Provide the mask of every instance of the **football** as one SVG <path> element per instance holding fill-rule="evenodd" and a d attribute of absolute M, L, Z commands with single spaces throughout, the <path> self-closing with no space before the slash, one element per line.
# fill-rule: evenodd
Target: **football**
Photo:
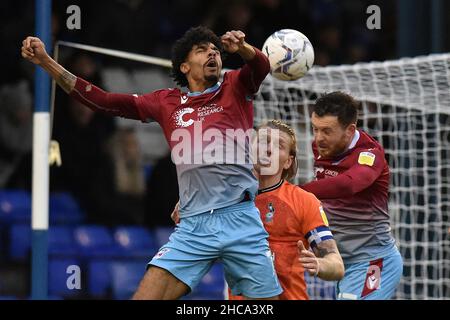
<path fill-rule="evenodd" d="M 314 52 L 313 47 L 308 38 L 299 31 L 291 29 L 282 29 L 272 34 L 265 42 L 262 49 L 263 53 L 268 57 L 270 63 L 272 76 L 278 79 L 290 81 L 298 79 L 304 76 L 312 66 L 314 62 Z"/>

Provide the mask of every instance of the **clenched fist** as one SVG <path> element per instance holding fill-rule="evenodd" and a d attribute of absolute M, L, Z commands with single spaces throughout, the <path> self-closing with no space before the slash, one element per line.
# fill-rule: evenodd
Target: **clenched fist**
<path fill-rule="evenodd" d="M 228 52 L 229 53 L 233 53 L 237 52 L 240 48 L 244 46 L 245 41 L 245 35 L 242 31 L 238 31 L 232 30 L 234 31 L 229 31 L 224 34 L 221 38 L 221 40 L 224 50 Z"/>
<path fill-rule="evenodd" d="M 38 38 L 29 36 L 22 42 L 21 53 L 22 57 L 31 62 L 37 65 L 42 65 L 44 61 L 48 59 L 49 57 L 45 49 L 44 43 Z"/>
<path fill-rule="evenodd" d="M 245 34 L 241 31 L 232 30 L 234 31 L 229 31 L 222 35 L 221 40 L 222 45 L 224 50 L 229 53 L 237 53 L 246 61 L 252 60 L 256 53 L 252 46 L 245 42 Z"/>

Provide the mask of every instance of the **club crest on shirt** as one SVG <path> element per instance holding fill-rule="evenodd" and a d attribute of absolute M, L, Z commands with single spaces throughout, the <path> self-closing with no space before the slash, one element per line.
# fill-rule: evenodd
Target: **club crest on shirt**
<path fill-rule="evenodd" d="M 265 215 L 265 222 L 268 223 L 272 222 L 273 220 L 273 219 L 275 212 L 275 208 L 274 208 L 272 203 L 269 203 L 268 205 L 269 213 L 268 211 Z"/>
<path fill-rule="evenodd" d="M 187 116 L 187 115 L 191 114 L 195 111 L 194 109 L 189 107 L 186 107 L 176 111 L 174 114 L 175 123 L 176 127 L 181 128 L 179 127 L 185 128 L 191 126 L 194 122 L 195 121 Z"/>
<path fill-rule="evenodd" d="M 367 152 L 361 152 L 359 155 L 358 159 L 358 163 L 362 165 L 373 166 L 376 156 L 371 152 L 365 151 Z"/>

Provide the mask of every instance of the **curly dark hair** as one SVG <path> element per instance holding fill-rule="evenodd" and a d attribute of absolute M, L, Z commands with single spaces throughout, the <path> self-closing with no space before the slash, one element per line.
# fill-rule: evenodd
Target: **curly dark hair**
<path fill-rule="evenodd" d="M 187 57 L 193 46 L 206 43 L 213 43 L 220 51 L 222 54 L 223 50 L 220 38 L 211 30 L 203 26 L 199 26 L 190 28 L 181 38 L 176 41 L 172 49 L 172 66 L 171 75 L 175 82 L 184 87 L 188 85 L 187 77 L 181 72 L 180 67 L 183 62 L 185 62 Z"/>
<path fill-rule="evenodd" d="M 333 116 L 337 116 L 339 122 L 341 126 L 345 128 L 349 125 L 357 122 L 358 108 L 360 107 L 360 103 L 351 96 L 345 93 L 339 91 L 335 91 L 324 95 L 317 99 L 314 106 L 312 111 L 317 114 L 317 116 L 321 117 L 329 115 Z"/>

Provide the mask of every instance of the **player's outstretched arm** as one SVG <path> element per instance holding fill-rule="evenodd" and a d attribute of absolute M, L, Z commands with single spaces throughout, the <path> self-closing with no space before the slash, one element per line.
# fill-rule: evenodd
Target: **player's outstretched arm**
<path fill-rule="evenodd" d="M 44 43 L 38 38 L 29 36 L 22 43 L 21 53 L 22 57 L 31 62 L 43 68 L 60 86 L 65 92 L 70 93 L 74 88 L 76 83 L 77 77 L 72 74 L 65 69 L 48 55 L 46 51 Z"/>
<path fill-rule="evenodd" d="M 23 58 L 43 68 L 58 84 L 64 91 L 79 101 L 93 110 L 114 116 L 119 116 L 127 118 L 140 120 L 149 118 L 141 115 L 139 111 L 134 95 L 113 93 L 106 92 L 101 89 L 74 75 L 65 69 L 47 54 L 44 43 L 38 38 L 29 36 L 22 43 L 21 54 Z"/>
<path fill-rule="evenodd" d="M 301 240 L 297 242 L 300 259 L 298 259 L 308 273 L 313 276 L 317 276 L 323 280 L 332 281 L 336 281 L 341 279 L 344 277 L 345 271 L 343 262 L 335 242 L 333 239 L 325 240 L 319 243 L 313 249 L 314 252 L 307 250 Z"/>

